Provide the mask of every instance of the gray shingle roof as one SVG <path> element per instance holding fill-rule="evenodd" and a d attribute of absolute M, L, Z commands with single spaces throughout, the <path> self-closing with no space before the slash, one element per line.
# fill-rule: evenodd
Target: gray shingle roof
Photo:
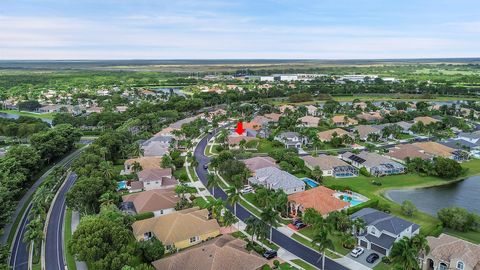
<path fill-rule="evenodd" d="M 260 169 L 255 171 L 255 176 L 248 178 L 249 182 L 265 186 L 269 188 L 276 189 L 285 189 L 283 190 L 299 187 L 304 187 L 305 183 L 293 175 L 285 171 L 279 169 L 275 167 L 268 167 Z"/>
<path fill-rule="evenodd" d="M 451 148 L 458 149 L 463 149 L 463 147 L 469 148 L 473 148 L 478 146 L 478 145 L 462 139 L 449 139 L 447 140 L 438 142 L 441 144 L 447 146 Z"/>
<path fill-rule="evenodd" d="M 365 221 L 367 226 L 371 225 L 380 231 L 386 231 L 396 235 L 400 234 L 403 231 L 410 226 L 414 225 L 419 226 L 416 224 L 402 219 L 371 208 L 365 208 L 351 215 L 351 219 L 361 218 Z"/>
<path fill-rule="evenodd" d="M 390 249 L 395 241 L 395 238 L 390 236 L 386 234 L 383 234 L 379 237 L 377 237 L 371 234 L 369 234 L 365 236 L 366 239 L 375 244 L 379 246 L 383 247 L 387 249 Z"/>

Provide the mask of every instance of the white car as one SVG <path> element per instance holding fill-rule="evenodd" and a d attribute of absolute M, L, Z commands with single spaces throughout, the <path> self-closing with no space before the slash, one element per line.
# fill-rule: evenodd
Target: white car
<path fill-rule="evenodd" d="M 252 193 L 254 191 L 252 187 L 248 185 L 246 185 L 239 191 L 243 194 L 245 194 Z"/>
<path fill-rule="evenodd" d="M 351 256 L 356 258 L 360 256 L 360 255 L 364 253 L 364 248 L 360 247 L 357 247 L 351 251 L 350 254 Z"/>

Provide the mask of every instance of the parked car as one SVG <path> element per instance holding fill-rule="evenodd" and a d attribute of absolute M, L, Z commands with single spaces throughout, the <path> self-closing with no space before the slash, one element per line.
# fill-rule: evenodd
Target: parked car
<path fill-rule="evenodd" d="M 379 259 L 379 255 L 375 253 L 373 253 L 369 255 L 368 256 L 366 259 L 367 262 L 369 263 L 373 263 L 377 260 Z"/>
<path fill-rule="evenodd" d="M 207 170 L 208 168 L 208 164 L 204 164 L 203 166 L 204 170 Z"/>
<path fill-rule="evenodd" d="M 299 230 L 303 228 L 307 226 L 302 222 L 298 222 L 293 225 L 297 228 L 295 229 Z"/>
<path fill-rule="evenodd" d="M 364 253 L 365 249 L 364 251 L 364 248 L 360 247 L 357 247 L 351 251 L 350 254 L 351 256 L 356 258 L 360 256 L 360 255 Z"/>
<path fill-rule="evenodd" d="M 245 185 L 240 191 L 242 194 L 246 194 L 251 193 L 254 191 L 252 187 L 249 185 Z"/>
<path fill-rule="evenodd" d="M 264 258 L 269 259 L 269 260 L 274 258 L 277 257 L 277 251 L 273 250 L 267 250 L 263 255 Z"/>
<path fill-rule="evenodd" d="M 303 223 L 301 219 L 294 219 L 292 222 L 293 225 L 296 225 L 298 223 Z"/>

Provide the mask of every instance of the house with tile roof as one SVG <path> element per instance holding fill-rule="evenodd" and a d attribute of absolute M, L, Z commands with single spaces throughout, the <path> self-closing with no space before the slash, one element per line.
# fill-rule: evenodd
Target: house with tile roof
<path fill-rule="evenodd" d="M 320 155 L 315 157 L 309 155 L 300 157 L 305 161 L 305 166 L 311 170 L 314 170 L 316 166 L 322 170 L 323 176 L 332 176 L 336 178 L 354 177 L 358 175 L 358 169 L 354 167 L 342 160 L 335 156 L 325 155 Z"/>
<path fill-rule="evenodd" d="M 385 155 L 396 161 L 400 162 L 404 162 L 408 158 L 412 159 L 415 158 L 420 158 L 423 160 L 431 160 L 434 156 L 428 153 L 426 153 L 420 148 L 412 144 L 399 144 L 391 148 L 390 148 L 388 153 Z"/>
<path fill-rule="evenodd" d="M 355 125 L 359 124 L 358 123 L 358 121 L 352 118 L 350 118 L 344 115 L 336 115 L 331 118 L 332 123 L 338 127 L 345 127 Z"/>
<path fill-rule="evenodd" d="M 243 239 L 236 238 L 230 235 L 222 235 L 199 245 L 153 262 L 152 265 L 158 270 L 179 270 L 190 269 L 213 270 L 222 270 L 226 269 L 233 270 L 252 270 L 261 269 L 268 261 L 254 252 L 246 249 L 246 243 Z"/>
<path fill-rule="evenodd" d="M 288 205 L 289 215 L 293 217 L 302 216 L 306 209 L 312 208 L 318 211 L 321 215 L 325 217 L 330 213 L 334 211 L 339 211 L 348 208 L 351 204 L 338 198 L 334 196 L 335 191 L 330 189 L 323 186 L 319 186 L 314 188 L 293 194 L 288 195 Z"/>
<path fill-rule="evenodd" d="M 339 128 L 334 128 L 334 129 L 318 132 L 317 135 L 320 141 L 325 142 L 329 142 L 334 136 L 336 133 L 336 136 L 341 137 L 345 135 L 349 136 L 353 138 L 353 134 L 343 129 Z"/>
<path fill-rule="evenodd" d="M 372 122 L 379 121 L 383 120 L 383 116 L 378 112 L 363 112 L 363 113 L 356 115 L 357 119 L 362 120 L 364 120 L 368 122 Z"/>
<path fill-rule="evenodd" d="M 133 169 L 134 164 L 137 163 L 141 166 L 142 170 L 149 169 L 161 169 L 160 165 L 162 160 L 162 157 L 158 156 L 145 156 L 143 157 L 128 159 L 124 162 L 124 170 L 122 170 L 121 174 L 130 174 L 134 172 Z"/>
<path fill-rule="evenodd" d="M 359 125 L 354 128 L 354 129 L 358 134 L 360 140 L 365 141 L 367 140 L 370 134 L 376 134 L 380 136 L 381 136 L 382 132 L 382 129 L 380 129 L 372 125 Z"/>
<path fill-rule="evenodd" d="M 306 105 L 305 107 L 307 110 L 307 114 L 311 116 L 318 116 L 320 114 L 318 109 L 319 108 L 313 105 Z"/>
<path fill-rule="evenodd" d="M 279 189 L 283 190 L 286 194 L 290 194 L 303 191 L 305 190 L 305 182 L 293 175 L 276 167 L 266 167 L 254 171 L 253 176 L 248 179 L 249 184 L 259 185 L 264 187 L 268 189 L 278 190 Z"/>
<path fill-rule="evenodd" d="M 443 270 L 451 269 L 464 270 L 476 270 L 480 269 L 480 245 L 469 242 L 459 238 L 442 233 L 439 237 L 427 236 L 428 244 L 430 248 L 430 252 L 422 257 L 421 269 L 426 270 L 434 270 L 438 269 Z"/>
<path fill-rule="evenodd" d="M 135 212 L 138 213 L 153 212 L 155 216 L 159 216 L 163 215 L 168 214 L 175 211 L 175 205 L 181 200 L 176 194 L 173 187 L 167 189 L 155 189 L 147 191 L 124 195 L 122 198 L 123 202 L 122 204 L 131 204 Z"/>
<path fill-rule="evenodd" d="M 300 125 L 303 127 L 318 127 L 319 121 L 320 123 L 320 118 L 318 117 L 308 115 L 300 118 L 299 117 Z"/>
<path fill-rule="evenodd" d="M 396 174 L 400 174 L 405 172 L 405 166 L 399 163 L 394 161 L 387 157 L 371 152 L 363 151 L 358 154 L 355 154 L 350 152 L 346 152 L 341 155 L 341 157 L 343 160 L 360 169 L 364 167 L 370 174 L 377 177 L 382 176 Z"/>
<path fill-rule="evenodd" d="M 355 233 L 358 241 L 358 245 L 377 252 L 383 255 L 388 256 L 394 243 L 404 237 L 410 238 L 418 234 L 420 230 L 420 226 L 416 224 L 400 218 L 372 208 L 364 208 L 351 215 L 351 220 L 362 219 L 367 226 L 363 229 L 352 228 Z"/>
<path fill-rule="evenodd" d="M 440 143 L 431 141 L 426 141 L 428 142 L 420 142 L 414 143 L 414 145 L 422 149 L 424 152 L 434 156 L 438 156 L 440 157 L 452 159 L 458 161 L 463 161 L 467 159 L 468 159 L 468 155 L 465 155 L 464 151 L 455 149 L 447 146 Z"/>
<path fill-rule="evenodd" d="M 415 117 L 414 119 L 414 123 L 422 122 L 424 125 L 428 125 L 432 123 L 436 123 L 441 121 L 439 120 L 429 116 L 422 116 L 420 117 Z"/>
<path fill-rule="evenodd" d="M 209 219 L 209 210 L 196 207 L 191 208 L 156 217 L 134 222 L 132 226 L 134 236 L 138 241 L 147 240 L 154 236 L 164 244 L 167 250 L 186 248 L 197 244 L 220 235 L 220 227 L 216 219 Z"/>
<path fill-rule="evenodd" d="M 143 170 L 137 173 L 138 180 L 140 180 L 135 182 L 141 182 L 143 186 L 142 190 L 163 189 L 173 187 L 179 183 L 172 174 L 172 169 L 168 168 L 164 169 L 162 168 L 160 169 L 149 169 Z"/>
<path fill-rule="evenodd" d="M 276 163 L 275 159 L 272 158 L 268 156 L 265 157 L 259 156 L 255 157 L 253 157 L 248 159 L 242 160 L 242 161 L 251 172 L 255 172 L 256 170 L 268 167 L 275 167 L 279 168 L 279 167 Z"/>

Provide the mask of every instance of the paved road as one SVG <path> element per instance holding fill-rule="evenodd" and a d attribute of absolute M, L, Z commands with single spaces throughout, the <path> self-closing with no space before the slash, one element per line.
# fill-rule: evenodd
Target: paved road
<path fill-rule="evenodd" d="M 69 176 L 65 184 L 58 192 L 57 197 L 51 208 L 51 212 L 48 223 L 47 232 L 45 238 L 45 269 L 50 270 L 65 270 L 63 231 L 66 206 L 65 199 L 66 201 L 66 194 L 68 191 L 74 184 L 77 178 L 77 174 L 73 173 L 69 175 Z"/>
<path fill-rule="evenodd" d="M 276 244 L 302 259 L 319 268 L 321 267 L 321 254 L 314 250 L 281 233 L 277 229 L 272 229 L 272 241 Z M 204 150 L 210 139 L 215 135 L 209 134 L 201 140 L 195 149 L 194 155 L 199 164 L 196 168 L 196 171 L 201 181 L 206 185 L 207 183 L 207 171 L 202 167 L 209 162 L 209 158 L 204 155 Z M 325 269 L 332 270 L 349 270 L 345 267 L 326 257 L 325 262 Z M 237 217 L 243 221 L 253 215 L 241 205 L 237 203 Z M 215 188 L 215 197 L 226 200 L 227 196 L 223 190 L 219 188 Z M 226 206 L 232 211 L 232 206 L 228 205 Z"/>
<path fill-rule="evenodd" d="M 26 226 L 28 225 L 29 221 L 27 216 L 31 208 L 31 204 L 29 204 L 20 222 L 14 239 L 13 238 L 11 253 L 9 262 L 10 266 L 13 270 L 28 270 L 28 252 L 26 243 L 23 242 L 23 236 L 26 230 Z M 42 177 L 38 179 L 32 187 L 24 196 L 21 201 L 22 207 L 19 202 L 19 204 L 12 220 L 15 220 L 15 217 L 19 215 L 20 210 L 26 202 L 29 196 L 31 196 L 35 190 L 48 176 L 53 170 L 53 168 L 45 173 Z M 68 156 L 62 160 L 59 164 L 66 168 L 69 168 L 74 159 L 80 155 L 84 148 L 83 148 L 76 151 Z M 8 233 L 4 234 L 8 237 Z M 12 228 L 10 226 L 9 230 Z"/>

